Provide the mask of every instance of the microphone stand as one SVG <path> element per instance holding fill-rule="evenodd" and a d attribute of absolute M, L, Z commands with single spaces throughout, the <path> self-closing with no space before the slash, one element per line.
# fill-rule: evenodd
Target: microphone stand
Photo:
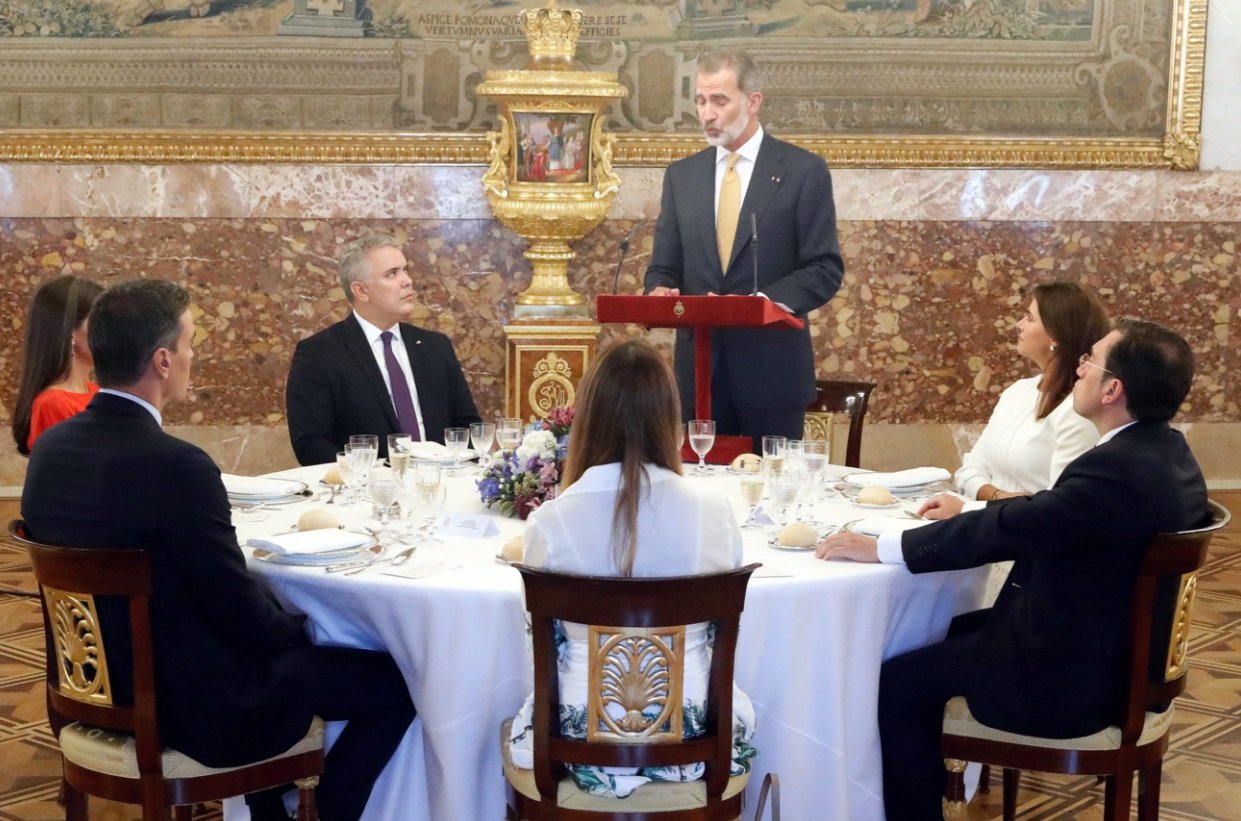
<path fill-rule="evenodd" d="M 644 215 L 640 221 L 632 228 L 619 243 L 619 253 L 614 275 L 612 294 L 615 295 L 618 293 L 619 284 L 623 263 L 629 249 L 631 239 L 638 230 L 644 226 L 649 219 L 649 215 Z"/>
<path fill-rule="evenodd" d="M 759 243 L 756 216 L 752 211 L 750 215 L 751 229 L 751 238 L 753 246 L 753 288 L 752 295 L 757 296 L 759 293 Z"/>

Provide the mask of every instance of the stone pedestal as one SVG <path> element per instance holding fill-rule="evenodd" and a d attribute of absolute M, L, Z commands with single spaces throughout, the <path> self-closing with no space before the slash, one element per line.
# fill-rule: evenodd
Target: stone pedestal
<path fill-rule="evenodd" d="M 365 22 L 371 17 L 365 0 L 294 0 L 294 7 L 291 15 L 281 22 L 277 32 L 281 35 L 337 37 L 364 37 Z"/>
<path fill-rule="evenodd" d="M 595 353 L 600 326 L 589 320 L 575 321 L 532 321 L 506 325 L 505 415 L 528 421 L 545 418 L 554 407 L 576 404 L 577 386 Z"/>

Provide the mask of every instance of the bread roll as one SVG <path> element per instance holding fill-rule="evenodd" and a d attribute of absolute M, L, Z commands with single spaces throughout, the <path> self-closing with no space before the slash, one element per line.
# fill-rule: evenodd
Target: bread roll
<path fill-rule="evenodd" d="M 505 560 L 511 562 L 519 562 L 523 559 L 524 551 L 523 537 L 520 534 L 507 541 L 503 546 L 501 550 L 501 557 Z"/>
<path fill-rule="evenodd" d="M 738 472 L 753 473 L 757 473 L 761 471 L 762 467 L 762 457 L 751 453 L 745 453 L 737 456 L 731 463 L 731 469 Z"/>
<path fill-rule="evenodd" d="M 297 523 L 297 531 L 302 532 L 321 529 L 330 529 L 339 527 L 339 521 L 331 512 L 319 509 L 313 509 L 302 514 Z"/>
<path fill-rule="evenodd" d="M 865 486 L 858 492 L 857 501 L 862 504 L 873 505 L 889 505 L 894 503 L 895 499 L 888 489 L 878 486 Z"/>
<path fill-rule="evenodd" d="M 344 484 L 343 478 L 336 466 L 329 467 L 324 476 L 322 481 L 326 484 L 331 485 L 340 485 Z"/>
<path fill-rule="evenodd" d="M 781 546 L 792 547 L 812 547 L 818 542 L 818 535 L 814 528 L 807 524 L 799 522 L 794 522 L 781 529 L 778 535 L 778 542 Z"/>

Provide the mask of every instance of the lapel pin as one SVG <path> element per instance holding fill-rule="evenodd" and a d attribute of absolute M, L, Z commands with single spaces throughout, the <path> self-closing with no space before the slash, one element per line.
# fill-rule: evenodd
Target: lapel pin
<path fill-rule="evenodd" d="M 772 181 L 776 183 L 780 183 L 782 179 L 778 176 L 772 176 Z"/>

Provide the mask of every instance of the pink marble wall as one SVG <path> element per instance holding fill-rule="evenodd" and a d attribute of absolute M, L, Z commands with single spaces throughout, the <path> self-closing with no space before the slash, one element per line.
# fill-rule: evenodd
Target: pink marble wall
<path fill-rule="evenodd" d="M 505 324 L 512 316 L 513 297 L 529 283 L 523 242 L 491 218 L 479 181 L 481 169 L 469 167 L 231 166 L 68 166 L 0 165 L 0 309 L 6 333 L 0 336 L 0 424 L 7 422 L 15 388 L 25 305 L 37 284 L 58 273 L 78 273 L 108 283 L 141 275 L 174 279 L 192 289 L 199 328 L 191 402 L 169 408 L 168 420 L 193 438 L 215 446 L 225 464 L 253 439 L 245 465 L 281 464 L 289 459 L 283 424 L 283 384 L 294 342 L 345 314 L 333 263 L 338 244 L 361 233 L 384 230 L 407 240 L 421 298 L 414 321 L 452 336 L 483 415 L 501 411 Z M 1237 247 L 1241 226 L 1241 173 L 848 170 L 835 173 L 840 236 L 848 274 L 841 294 L 811 318 L 821 376 L 844 375 L 881 383 L 871 410 L 873 422 L 916 426 L 983 423 L 1001 388 L 1027 371 L 1012 349 L 1013 325 L 1032 282 L 1064 276 L 1095 286 L 1114 312 L 1158 319 L 1184 332 L 1199 356 L 1198 378 L 1182 418 L 1191 423 L 1241 423 L 1241 389 L 1227 378 L 1235 363 L 1228 337 L 1241 307 Z M 608 221 L 577 245 L 570 279 L 588 298 L 610 288 L 618 240 L 641 216 L 658 212 L 660 169 L 623 169 L 624 189 Z M 622 279 L 622 291 L 637 292 L 654 225 L 648 224 L 637 236 Z M 22 468 L 7 443 L 0 452 L 0 485 L 19 482 Z"/>

